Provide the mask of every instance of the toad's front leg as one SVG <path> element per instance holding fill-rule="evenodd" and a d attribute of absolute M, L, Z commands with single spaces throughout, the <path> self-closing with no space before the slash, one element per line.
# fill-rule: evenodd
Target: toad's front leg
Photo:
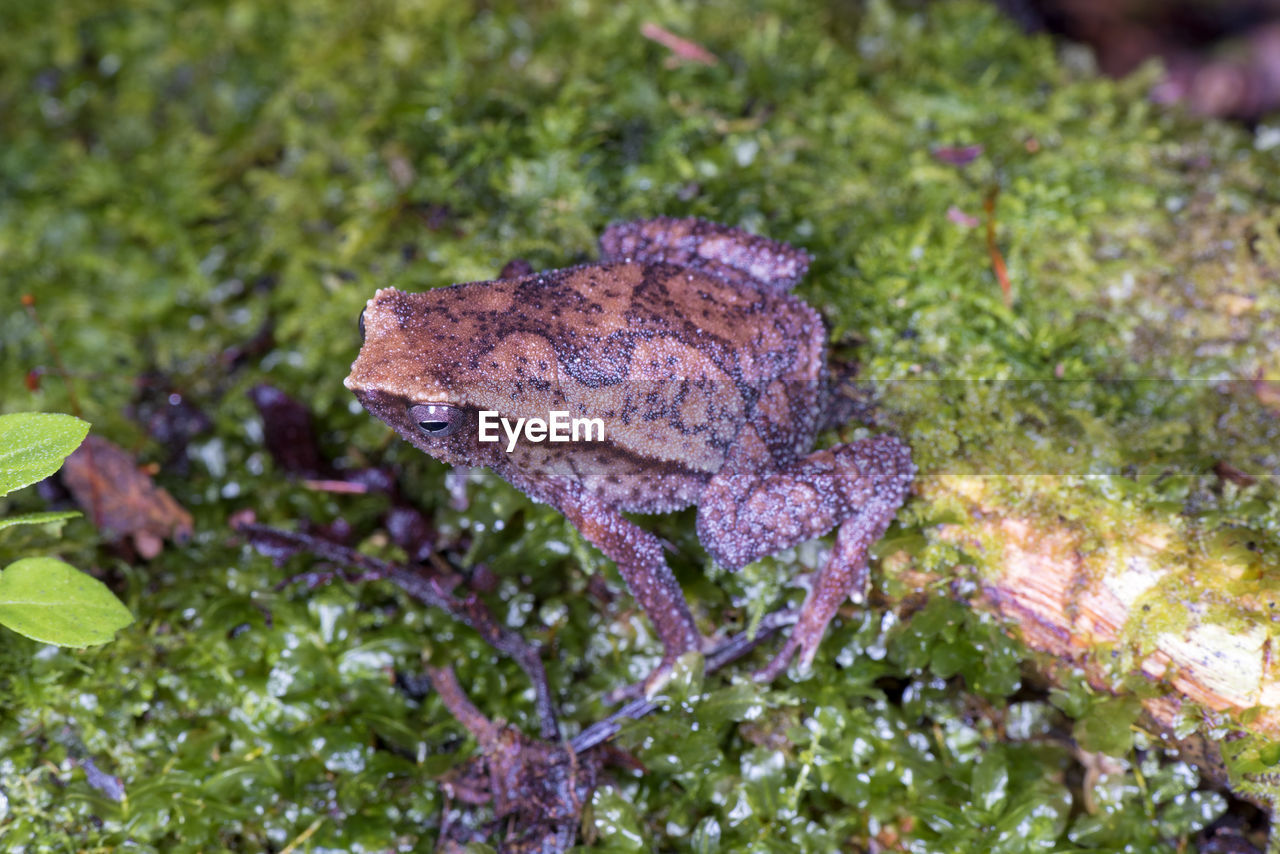
<path fill-rule="evenodd" d="M 763 680 L 772 680 L 784 669 L 798 649 L 803 667 L 809 667 L 828 624 L 848 595 L 866 587 L 868 550 L 882 535 L 905 498 L 915 470 L 908 448 L 893 436 L 880 436 L 847 445 L 841 445 L 811 454 L 777 470 L 763 474 L 723 471 L 711 480 L 701 498 L 697 520 L 700 539 L 717 562 L 731 569 L 823 534 L 839 524 L 835 547 L 816 579 L 788 640 L 772 662 L 756 675 Z"/>
<path fill-rule="evenodd" d="M 661 665 L 648 679 L 650 683 L 667 672 L 681 654 L 701 649 L 702 641 L 678 581 L 664 559 L 661 541 L 594 497 L 575 482 L 559 478 L 543 478 L 528 482 L 517 474 L 511 480 L 532 496 L 555 507 L 594 545 L 615 562 L 631 593 L 653 623 L 664 650 Z"/>

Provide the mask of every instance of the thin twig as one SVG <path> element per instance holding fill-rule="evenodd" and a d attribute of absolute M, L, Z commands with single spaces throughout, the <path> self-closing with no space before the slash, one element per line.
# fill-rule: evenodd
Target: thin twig
<path fill-rule="evenodd" d="M 472 702 L 460 685 L 452 667 L 447 665 L 443 667 L 427 667 L 426 672 L 432 686 L 449 712 L 473 735 L 482 746 L 487 747 L 497 742 L 500 728 L 484 715 Z"/>

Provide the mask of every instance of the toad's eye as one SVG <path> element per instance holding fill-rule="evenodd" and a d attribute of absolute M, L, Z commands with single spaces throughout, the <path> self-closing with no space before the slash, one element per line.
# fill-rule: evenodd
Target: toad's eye
<path fill-rule="evenodd" d="M 460 409 L 449 404 L 429 403 L 412 405 L 409 409 L 410 418 L 415 421 L 422 432 L 428 436 L 435 438 L 443 438 L 454 434 L 465 424 L 465 413 Z"/>
<path fill-rule="evenodd" d="M 363 344 L 366 336 L 365 323 L 365 314 L 367 310 L 367 305 L 366 308 L 361 311 L 358 322 L 358 329 Z"/>

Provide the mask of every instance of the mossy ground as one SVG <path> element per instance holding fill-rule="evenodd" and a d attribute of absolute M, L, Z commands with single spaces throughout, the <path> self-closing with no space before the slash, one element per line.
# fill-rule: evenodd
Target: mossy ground
<path fill-rule="evenodd" d="M 85 521 L 67 526 L 62 555 L 111 579 L 140 621 L 111 644 L 77 654 L 6 636 L 0 649 L 0 841 L 11 851 L 262 851 L 419 851 L 433 840 L 442 800 L 433 780 L 474 748 L 436 699 L 407 700 L 388 673 L 448 660 L 484 711 L 534 730 L 527 680 L 468 631 L 377 584 L 272 591 L 288 572 L 243 548 L 228 531 L 228 515 L 246 507 L 278 526 L 344 517 L 371 539 L 384 499 L 316 493 L 272 469 L 246 389 L 269 380 L 314 408 L 326 449 L 343 462 L 390 461 L 445 533 L 468 527 L 473 555 L 505 579 L 489 601 L 509 624 L 555 650 L 549 674 L 571 727 L 604 715 L 600 694 L 643 675 L 656 649 L 648 625 L 623 596 L 607 607 L 582 594 L 591 571 L 608 567 L 558 516 L 491 478 L 475 484 L 466 513 L 448 507 L 441 468 L 389 436 L 340 385 L 358 345 L 355 319 L 372 290 L 489 278 L 514 256 L 548 268 L 586 260 L 604 223 L 659 214 L 702 215 L 805 246 L 817 259 L 799 292 L 827 317 L 835 351 L 880 384 L 879 421 L 911 442 L 924 475 L 1008 470 L 1065 476 L 992 482 L 1007 508 L 1122 525 L 1129 514 L 1165 514 L 1206 537 L 1245 531 L 1265 570 L 1275 571 L 1280 516 L 1271 481 L 1225 486 L 1210 471 L 1219 460 L 1256 474 L 1278 471 L 1279 426 L 1246 379 L 1278 376 L 1276 155 L 1241 130 L 1183 120 L 1146 102 L 1148 78 L 1101 80 L 1080 54 L 1024 35 L 980 3 L 523 4 L 288 2 L 67 2 L 0 6 L 0 265 L 0 392 L 5 410 L 69 411 L 67 389 L 49 376 L 33 394 L 23 375 L 51 357 L 17 297 L 34 293 L 93 429 L 159 462 L 166 456 L 130 413 L 178 393 L 215 423 L 157 476 L 196 517 L 196 539 L 143 565 L 108 557 Z M 591 850 L 845 851 L 872 838 L 913 851 L 1182 850 L 1224 809 L 1221 795 L 1198 790 L 1195 769 L 1134 746 L 1135 704 L 1074 689 L 1045 697 L 1020 689 L 1024 653 L 989 620 L 942 595 L 907 622 L 856 612 L 829 634 L 811 677 L 766 688 L 721 676 L 672 690 L 705 695 L 632 726 L 620 739 L 648 768 L 598 790 L 584 827 Z M 707 569 L 687 514 L 644 523 L 676 545 L 671 559 L 707 631 L 803 593 L 784 581 L 816 558 L 811 549 L 731 575 Z M 962 557 L 929 533 L 955 509 L 920 498 L 904 512 L 886 544 L 942 571 Z M 639 36 L 646 20 L 701 42 L 720 62 L 669 66 L 667 50 Z M 1072 720 L 1084 747 L 1120 755 L 1113 774 L 1089 775 L 1060 738 Z M 1008 264 L 1013 303 L 1003 302 L 985 235 L 984 202 L 996 187 L 996 242 Z M 274 343 L 234 369 L 220 356 L 267 325 Z M 119 802 L 88 784 L 84 760 L 124 781 Z M 969 165 L 946 164 L 932 150 L 978 143 L 983 153 Z M 982 379 L 959 389 L 930 380 Z"/>

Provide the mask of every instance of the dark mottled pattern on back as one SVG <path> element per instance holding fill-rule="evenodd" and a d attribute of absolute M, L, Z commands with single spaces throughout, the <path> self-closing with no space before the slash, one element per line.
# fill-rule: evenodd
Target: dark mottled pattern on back
<path fill-rule="evenodd" d="M 726 283 L 708 283 L 706 275 L 667 264 L 623 263 L 554 270 L 513 280 L 459 284 L 414 295 L 419 312 L 401 316 L 400 324 L 408 332 L 429 330 L 431 335 L 456 347 L 455 355 L 468 355 L 466 366 L 474 370 L 505 367 L 484 361 L 492 349 L 487 346 L 518 332 L 544 336 L 552 345 L 565 371 L 588 387 L 627 381 L 632 351 L 636 342 L 669 337 L 695 347 L 734 381 L 742 395 L 754 395 L 760 378 L 742 376 L 739 355 L 763 325 L 775 329 L 782 345 L 754 355 L 770 362 L 769 378 L 783 375 L 798 359 L 797 336 L 821 330 L 821 323 L 806 305 L 792 297 L 737 287 L 744 300 L 730 303 L 720 298 Z M 469 304 L 475 288 L 511 290 L 514 309 L 505 312 L 473 307 Z M 614 329 L 606 303 L 625 302 L 625 329 Z M 618 272 L 635 272 L 640 278 L 636 285 L 619 284 Z M 570 278 L 589 283 L 589 292 L 565 286 Z M 670 365 L 671 377 L 682 376 L 682 365 Z"/>

